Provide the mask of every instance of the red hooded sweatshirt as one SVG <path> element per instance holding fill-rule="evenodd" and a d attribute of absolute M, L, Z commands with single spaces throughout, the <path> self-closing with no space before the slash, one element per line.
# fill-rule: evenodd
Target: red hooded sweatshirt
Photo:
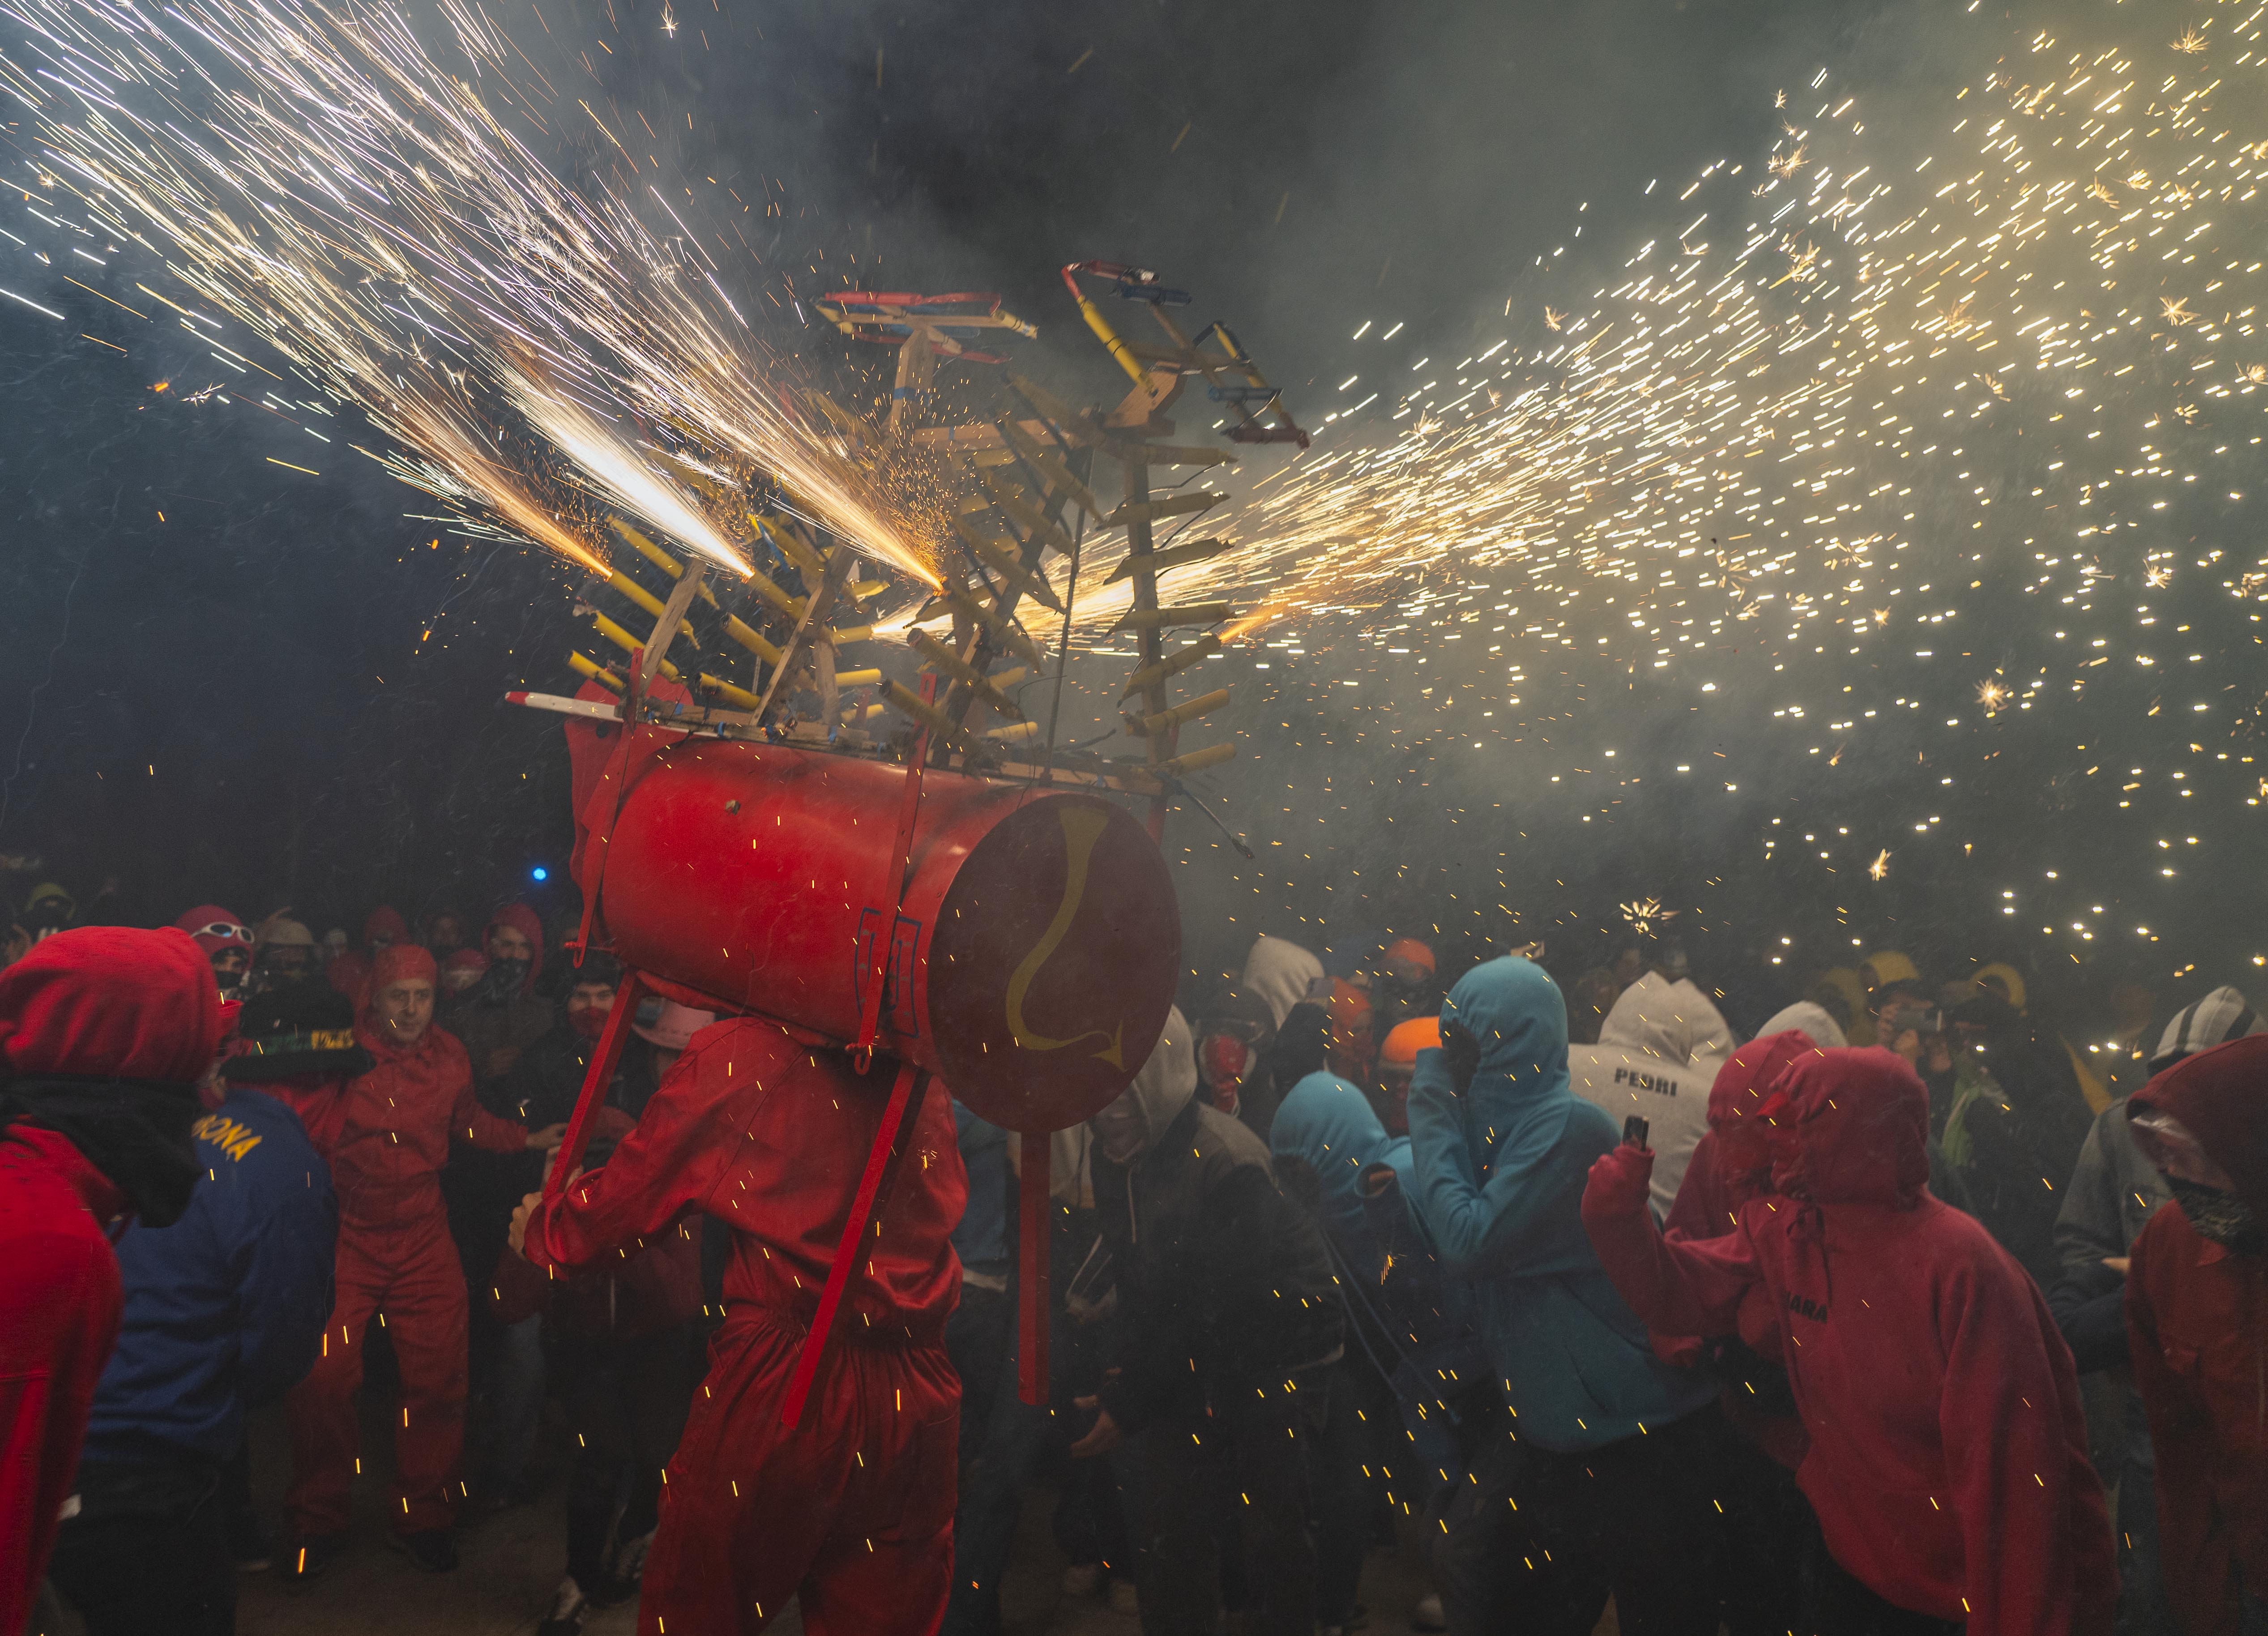
<path fill-rule="evenodd" d="M 129 1208 L 123 1194 L 57 1131 L 9 1120 L 8 1080 L 67 1075 L 131 1079 L 180 1085 L 183 1096 L 212 1063 L 222 1034 L 221 1005 L 206 954 L 181 931 L 93 927 L 57 932 L 0 974 L 0 1632 L 22 1630 L 75 1470 L 92 1395 L 116 1336 L 122 1294 L 105 1226 Z"/>
<path fill-rule="evenodd" d="M 372 947 L 375 939 L 385 936 L 392 946 L 403 946 L 409 941 L 409 927 L 403 917 L 390 906 L 381 906 L 371 912 L 364 925 L 360 949 L 344 952 L 330 964 L 326 974 L 333 986 L 360 1007 L 367 1002 L 373 962 L 379 951 Z"/>
<path fill-rule="evenodd" d="M 526 1145 L 524 1127 L 486 1112 L 474 1098 L 470 1065 L 456 1037 L 433 1024 L 411 1045 L 402 1046 L 366 1002 L 357 1016 L 356 1039 L 376 1060 L 376 1065 L 334 1094 L 318 1093 L 314 1105 L 300 1110 L 311 1137 L 330 1162 L 343 1234 L 438 1227 L 446 1220 L 438 1179 L 453 1137 L 498 1153 L 521 1153 Z M 431 954 L 416 946 L 398 944 L 380 952 L 372 968 L 372 994 L 402 978 L 435 979 Z"/>
<path fill-rule="evenodd" d="M 2089 1462 L 2073 1364 L 2035 1284 L 1979 1224 L 1927 1193 L 1927 1094 L 1911 1067 L 1887 1050 L 1838 1050 L 1802 1056 L 1778 1082 L 1789 1100 L 1772 1117 L 1777 1197 L 1748 1203 L 1733 1234 L 1703 1242 L 1669 1242 L 1655 1230 L 1646 1210 L 1652 1153 L 1624 1146 L 1595 1162 L 1582 1205 L 1586 1227 L 1616 1287 L 1650 1326 L 1671 1333 L 1722 1334 L 1737 1323 L 1755 1286 L 1767 1290 L 1793 1394 L 1812 1443 L 1797 1475 L 1837 1562 L 1889 1603 L 1991 1636 L 2104 1636 L 2111 1628 L 2117 1590 L 2111 1537 L 2100 1484 Z"/>
<path fill-rule="evenodd" d="M 1697 1146 L 1665 1225 L 1666 1233 L 1703 1241 L 1735 1230 L 1741 1207 L 1771 1192 L 1771 1154 L 1760 1129 L 1745 1127 L 1742 1123 L 1771 1095 L 1786 1066 L 1815 1047 L 1810 1038 L 1800 1031 L 1790 1030 L 1751 1041 L 1728 1058 L 1712 1085 L 1707 1109 L 1708 1129 Z"/>
<path fill-rule="evenodd" d="M 500 925 L 518 931 L 527 940 L 531 949 L 530 964 L 520 990 L 522 994 L 532 993 L 543 964 L 544 938 L 541 919 L 533 909 L 524 903 L 513 902 L 500 908 L 492 917 L 483 934 L 483 947 L 489 933 Z"/>
<path fill-rule="evenodd" d="M 1708 1240 L 1737 1231 L 1741 1209 L 1757 1199 L 1777 1197 L 1772 1182 L 1768 1118 L 1755 1116 L 1785 1106 L 1785 1097 L 1774 1102 L 1787 1067 L 1816 1047 L 1806 1034 L 1792 1030 L 1753 1040 L 1728 1058 L 1712 1085 L 1708 1106 L 1709 1129 L 1697 1142 L 1665 1227 L 1665 1235 L 1675 1240 Z M 1737 1429 L 1787 1470 L 1799 1470 L 1809 1448 L 1800 1419 L 1764 1407 L 1754 1383 L 1734 1378 L 1720 1393 L 1720 1406 Z M 1761 1282 L 1742 1297 L 1734 1332 L 1756 1356 L 1783 1367 L 1778 1308 Z M 1701 1337 L 1651 1337 L 1657 1355 L 1690 1367 L 1704 1351 Z"/>
<path fill-rule="evenodd" d="M 2235 1579 L 2253 1596 L 2268 1596 L 2268 1254 L 2241 1252 L 2199 1233 L 2178 1201 L 2156 1213 L 2132 1248 L 2126 1300 L 2133 1372 L 2147 1411 L 2157 1457 L 2157 1500 L 2164 1573 L 2175 1615 L 2186 1636 L 2235 1636 L 2240 1619 Z M 2128 1116 L 2154 1109 L 2182 1121 L 2213 1161 L 2228 1174 L 2257 1223 L 2268 1224 L 2268 1037 L 2255 1035 L 2194 1055 L 2158 1075 L 2132 1098 Z"/>

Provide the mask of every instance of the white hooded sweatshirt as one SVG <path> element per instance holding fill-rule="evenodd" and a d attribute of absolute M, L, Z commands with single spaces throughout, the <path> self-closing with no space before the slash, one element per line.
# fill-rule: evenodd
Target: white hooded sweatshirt
<path fill-rule="evenodd" d="M 1690 981 L 1671 982 L 1651 971 L 1623 992 L 1602 1024 L 1599 1045 L 1569 1047 L 1570 1084 L 1575 1094 L 1606 1111 L 1618 1127 L 1632 1114 L 1649 1122 L 1648 1145 L 1656 1154 L 1649 1198 L 1657 1220 L 1666 1219 L 1699 1139 L 1707 1128 L 1707 1098 L 1717 1072 L 1734 1046 L 1729 1028 L 1713 1006 Z"/>
<path fill-rule="evenodd" d="M 1764 1023 L 1754 1037 L 1761 1039 L 1786 1031 L 1799 1031 L 1822 1050 L 1847 1048 L 1848 1042 L 1844 1031 L 1823 1007 L 1811 1001 L 1799 1001 L 1783 1009 Z"/>
<path fill-rule="evenodd" d="M 1308 998 L 1312 988 L 1326 976 L 1322 962 L 1313 953 L 1286 940 L 1263 934 L 1249 951 L 1239 985 L 1245 992 L 1256 996 L 1269 1006 L 1276 1027 L 1280 1028 L 1292 1008 Z"/>

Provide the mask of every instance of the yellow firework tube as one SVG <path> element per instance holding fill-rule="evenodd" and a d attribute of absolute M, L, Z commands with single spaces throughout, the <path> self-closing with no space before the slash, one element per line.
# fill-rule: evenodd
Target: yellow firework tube
<path fill-rule="evenodd" d="M 1121 559 L 1103 582 L 1108 586 L 1130 577 L 1138 569 L 1147 569 L 1153 576 L 1181 566 L 1209 559 L 1226 549 L 1226 542 L 1218 537 L 1209 537 L 1144 554 L 1130 554 Z"/>
<path fill-rule="evenodd" d="M 593 611 L 592 617 L 599 633 L 627 653 L 637 651 L 645 645 L 640 639 L 603 614 Z M 683 681 L 681 673 L 666 659 L 662 659 L 659 665 L 659 672 L 674 681 Z"/>
<path fill-rule="evenodd" d="M 828 636 L 830 642 L 836 646 L 850 644 L 875 640 L 875 628 L 871 624 L 828 629 Z"/>
<path fill-rule="evenodd" d="M 998 741 L 1018 741 L 1036 736 L 1041 730 L 1040 724 L 1031 719 L 986 729 L 983 737 Z"/>
<path fill-rule="evenodd" d="M 1021 719 L 1023 712 L 983 674 L 963 660 L 946 645 L 924 631 L 916 630 L 909 633 L 909 643 L 939 669 L 968 685 L 983 702 L 1003 714 Z"/>
<path fill-rule="evenodd" d="M 1044 662 L 1036 647 L 1018 626 L 986 608 L 963 587 L 949 584 L 940 590 L 939 596 L 952 608 L 988 631 L 998 644 L 1038 669 Z"/>
<path fill-rule="evenodd" d="M 835 678 L 838 689 L 880 684 L 883 674 L 879 667 L 849 671 L 838 671 Z"/>
<path fill-rule="evenodd" d="M 663 602 L 626 575 L 617 571 L 610 571 L 606 584 L 658 621 L 666 610 Z M 700 644 L 688 622 L 680 619 L 677 635 L 681 635 L 698 649 Z"/>
<path fill-rule="evenodd" d="M 625 684 L 615 673 L 602 667 L 578 652 L 571 652 L 569 658 L 570 667 L 579 675 L 597 682 L 618 693 L 622 691 Z"/>
<path fill-rule="evenodd" d="M 1058 613 L 1063 611 L 1062 605 L 1049 584 L 1026 568 L 1014 554 L 1007 549 L 987 539 L 956 519 L 954 531 L 983 563 L 990 566 L 1013 587 Z"/>
<path fill-rule="evenodd" d="M 1231 741 L 1207 747 L 1157 764 L 1149 770 L 1160 777 L 1178 777 L 1219 764 L 1235 756 L 1238 748 Z"/>
<path fill-rule="evenodd" d="M 1126 684 L 1121 698 L 1129 697 L 1155 682 L 1167 679 L 1221 651 L 1223 644 L 1219 635 L 1209 634 L 1186 648 L 1136 671 Z"/>
<path fill-rule="evenodd" d="M 735 616 L 726 614 L 724 623 L 726 633 L 734 642 L 768 664 L 776 665 L 782 661 L 783 651 Z"/>
<path fill-rule="evenodd" d="M 919 697 L 914 691 L 894 680 L 885 684 L 887 700 L 890 704 L 944 738 L 956 748 L 966 749 L 973 747 L 970 735 L 957 724 Z"/>
<path fill-rule="evenodd" d="M 613 529 L 673 580 L 683 573 L 683 565 L 638 530 L 618 519 L 609 519 Z M 747 578 L 755 590 L 792 618 L 800 618 L 802 609 L 801 600 L 791 597 L 766 577 L 751 570 Z M 777 662 L 778 652 L 736 617 L 727 615 L 726 630 L 739 645 L 772 662 Z M 718 606 L 715 595 L 704 582 L 699 593 L 703 601 L 714 608 Z"/>
<path fill-rule="evenodd" d="M 1226 601 L 1169 606 L 1153 609 L 1132 609 L 1123 615 L 1116 629 L 1147 630 L 1177 626 L 1205 625 L 1225 622 L 1233 616 L 1233 610 Z"/>
<path fill-rule="evenodd" d="M 1092 331 L 1138 386 L 1147 384 L 1148 373 L 1142 363 L 1117 334 L 1095 304 L 1084 293 L 1074 287 L 1072 291 L 1082 315 Z"/>
<path fill-rule="evenodd" d="M 758 696 L 729 682 L 704 672 L 701 674 L 699 680 L 706 689 L 740 709 L 752 711 L 757 709 L 762 702 Z"/>
<path fill-rule="evenodd" d="M 1229 689 L 1218 689 L 1165 711 L 1144 716 L 1140 721 L 1141 736 L 1153 737 L 1189 721 L 1211 713 L 1225 705 L 1230 698 Z"/>

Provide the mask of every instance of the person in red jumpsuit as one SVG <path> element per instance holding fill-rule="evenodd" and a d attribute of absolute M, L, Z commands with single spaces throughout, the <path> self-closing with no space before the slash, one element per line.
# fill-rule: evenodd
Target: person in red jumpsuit
<path fill-rule="evenodd" d="M 712 1341 L 709 1374 L 666 1477 L 658 1535 L 647 1559 L 638 1628 L 644 1636 L 754 1636 L 794 1597 L 812 1636 L 922 1636 L 939 1628 L 950 1585 L 960 1387 L 942 1343 L 961 1279 L 949 1240 L 968 1194 L 948 1094 L 933 1084 L 922 1100 L 892 1186 L 835 1320 L 830 1343 L 797 1428 L 781 1425 L 781 1402 L 826 1279 L 892 1085 L 894 1065 L 883 1060 L 861 1077 L 842 1051 L 803 1046 L 777 1024 L 732 1017 L 699 1031 L 604 1166 L 578 1178 L 553 1204 L 532 1194 L 514 1214 L 512 1242 L 535 1265 L 571 1269 L 640 1245 L 690 1211 L 718 1218 L 733 1234 L 723 1326 Z"/>
<path fill-rule="evenodd" d="M 285 1505 L 291 1535 L 281 1570 L 295 1579 L 318 1572 L 342 1549 L 359 1448 L 355 1396 L 362 1377 L 364 1328 L 381 1314 L 402 1376 L 402 1405 L 394 1429 L 394 1542 L 423 1568 L 444 1573 L 457 1566 L 451 1530 L 459 1492 L 467 1380 L 468 1292 L 447 1223 L 438 1179 L 453 1137 L 495 1152 L 515 1152 L 556 1143 L 560 1128 L 532 1133 L 482 1109 L 474 1098 L 470 1066 L 461 1044 L 431 1022 L 436 971 L 431 954 L 411 944 L 383 948 L 372 965 L 370 999 L 357 1016 L 356 1038 L 375 1065 L 328 1096 L 329 1107 L 300 1107 L 304 1122 L 330 1165 L 340 1208 L 335 1304 L 319 1361 L 286 1400 L 295 1471 Z"/>
<path fill-rule="evenodd" d="M 200 1171 L 189 1127 L 202 1112 L 195 1087 L 213 1062 L 224 1031 L 223 1009 L 206 955 L 182 931 L 98 927 L 57 932 L 0 974 L 0 1632 L 23 1630 L 70 1491 L 94 1392 L 117 1335 L 123 1296 L 107 1233 L 132 1213 L 156 1227 L 171 1225 L 186 1209 Z"/>

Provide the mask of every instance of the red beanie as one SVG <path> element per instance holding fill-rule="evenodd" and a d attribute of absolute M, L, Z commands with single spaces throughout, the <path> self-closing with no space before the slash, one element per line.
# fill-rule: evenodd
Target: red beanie
<path fill-rule="evenodd" d="M 409 930 L 407 923 L 401 915 L 390 906 L 381 906 L 370 913 L 363 926 L 363 944 L 365 948 L 369 947 L 374 937 L 380 935 L 387 936 L 394 945 L 409 942 Z"/>
<path fill-rule="evenodd" d="M 215 1059 L 222 1033 L 222 1007 L 208 957 L 187 934 L 175 928 L 86 927 L 54 933 L 0 973 L 0 1072 L 25 1079 L 62 1073 L 192 1084 L 202 1077 Z"/>

